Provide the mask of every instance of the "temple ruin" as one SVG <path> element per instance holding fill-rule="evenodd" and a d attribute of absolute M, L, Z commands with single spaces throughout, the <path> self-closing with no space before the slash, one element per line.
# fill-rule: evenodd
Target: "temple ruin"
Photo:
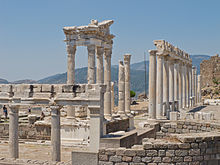
<path fill-rule="evenodd" d="M 6 105 L 9 109 L 9 124 L 6 120 L 0 124 L 0 137 L 7 146 L 9 155 L 0 159 L 0 164 L 39 164 L 43 165 L 47 164 L 84 165 L 90 164 L 95 165 L 183 165 L 215 165 L 220 164 L 220 125 L 213 112 L 204 112 L 200 110 L 206 107 L 201 101 L 201 87 L 202 81 L 201 76 L 197 74 L 197 68 L 192 65 L 192 60 L 188 54 L 164 40 L 154 40 L 155 50 L 149 50 L 149 99 L 144 102 L 149 108 L 140 113 L 136 113 L 131 111 L 130 84 L 130 70 L 131 54 L 125 54 L 119 62 L 118 70 L 118 83 L 111 82 L 111 60 L 114 34 L 110 34 L 110 27 L 113 23 L 113 19 L 100 22 L 91 19 L 90 25 L 80 26 L 63 27 L 67 53 L 67 84 L 0 84 L 0 105 Z M 75 55 L 77 46 L 87 46 L 88 54 L 87 84 L 75 84 Z M 39 120 L 35 114 L 28 114 L 28 123 L 20 120 L 22 109 L 31 106 L 43 107 L 48 109 L 48 114 L 46 119 Z M 47 160 L 38 160 L 42 158 L 34 152 L 34 159 L 24 159 L 21 155 L 21 143 L 25 145 L 31 144 L 35 145 L 42 145 L 41 154 L 46 155 Z M 67 147 L 73 147 L 68 150 L 70 157 L 68 161 L 64 162 L 61 154 L 67 151 Z M 118 107 L 114 103 L 114 86 L 118 86 Z M 43 150 L 45 146 L 50 146 L 50 154 Z M 64 111 L 68 114 L 63 115 Z"/>

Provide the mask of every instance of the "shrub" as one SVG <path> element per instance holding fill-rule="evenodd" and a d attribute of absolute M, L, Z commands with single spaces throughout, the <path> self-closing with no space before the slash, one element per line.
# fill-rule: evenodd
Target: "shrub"
<path fill-rule="evenodd" d="M 130 93 L 130 97 L 135 97 L 136 93 L 135 92 L 131 90 Z"/>

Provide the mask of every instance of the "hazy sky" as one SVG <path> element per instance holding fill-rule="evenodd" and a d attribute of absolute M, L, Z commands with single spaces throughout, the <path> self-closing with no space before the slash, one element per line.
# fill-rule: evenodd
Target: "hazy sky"
<path fill-rule="evenodd" d="M 12 81 L 22 79 L 32 79 L 37 80 L 54 74 L 66 72 L 67 64 L 67 60 L 64 39 L 63 26 L 83 25 L 87 25 L 92 18 L 101 21 L 112 18 L 115 22 L 111 27 L 111 33 L 115 35 L 112 58 L 112 64 L 117 64 L 119 60 L 123 58 L 123 54 L 128 53 L 132 54 L 132 63 L 138 62 L 143 60 L 143 54 L 150 49 L 154 49 L 153 40 L 160 39 L 164 39 L 184 50 L 190 54 L 204 54 L 213 55 L 220 52 L 220 0 L 107 0 L 25 0 L 0 0 L 0 77 Z M 76 55 L 76 68 L 87 66 L 87 52 L 86 47 L 78 47 Z"/>

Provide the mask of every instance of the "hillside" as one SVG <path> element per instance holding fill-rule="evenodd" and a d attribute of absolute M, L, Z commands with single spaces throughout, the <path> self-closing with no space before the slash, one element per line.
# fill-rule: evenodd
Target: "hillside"
<path fill-rule="evenodd" d="M 140 93 L 144 92 L 144 86 L 145 82 L 144 81 L 145 77 L 144 66 L 145 66 L 144 61 L 136 63 L 132 64 L 131 65 L 131 90 L 134 90 L 138 96 L 139 92 Z M 65 73 L 60 73 L 62 74 L 58 74 L 51 76 L 47 77 L 37 81 L 31 80 L 23 80 L 12 82 L 10 83 L 32 83 L 51 84 L 57 84 L 66 83 L 67 78 L 67 74 Z M 75 70 L 75 79 L 76 83 L 87 83 L 87 67 L 82 67 L 84 68 L 79 68 Z M 198 69 L 198 73 L 200 73 L 200 64 L 202 61 L 210 58 L 210 56 L 206 55 L 192 55 L 191 57 L 193 61 L 193 65 L 195 65 Z M 111 69 L 111 71 L 112 81 L 115 82 L 116 86 L 115 84 L 116 96 L 117 94 L 117 89 L 118 71 L 118 67 L 117 65 L 113 65 Z M 147 91 L 148 89 L 148 83 L 149 61 L 146 61 L 147 75 Z M 0 83 L 9 83 L 7 80 L 1 79 L 0 78 Z"/>
<path fill-rule="evenodd" d="M 0 84 L 8 84 L 9 82 L 7 80 L 3 79 L 0 78 Z"/>

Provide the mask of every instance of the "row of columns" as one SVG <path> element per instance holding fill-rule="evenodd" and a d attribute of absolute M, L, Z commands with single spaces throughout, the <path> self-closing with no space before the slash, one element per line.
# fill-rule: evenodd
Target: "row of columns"
<path fill-rule="evenodd" d="M 9 154 L 11 158 L 15 158 L 15 159 L 19 157 L 19 148 L 18 125 L 18 121 L 19 105 L 12 104 L 10 105 L 9 106 L 10 109 L 9 114 Z M 60 155 L 61 151 L 60 124 L 60 107 L 58 106 L 50 106 L 51 110 L 51 137 L 52 155 L 52 161 L 60 161 L 61 159 Z"/>
<path fill-rule="evenodd" d="M 111 119 L 111 109 L 112 111 L 111 104 L 111 59 L 112 49 L 110 48 L 106 48 L 94 45 L 89 45 L 87 46 L 88 54 L 88 67 L 87 78 L 88 84 L 96 84 L 94 83 L 100 84 L 104 84 L 108 87 L 106 87 L 106 91 L 104 95 L 104 115 L 106 119 Z M 67 84 L 72 86 L 75 82 L 75 60 L 76 46 L 67 45 L 66 49 L 67 49 L 68 58 L 67 77 Z M 69 106 L 67 106 L 67 116 L 70 117 L 74 117 L 73 108 Z M 96 68 L 95 66 L 95 56 L 96 58 L 97 66 Z M 104 64 L 103 61 L 103 55 L 104 57 Z M 96 83 L 95 80 L 95 74 L 96 76 Z M 95 67 L 96 69 L 96 71 L 95 72 Z"/>
<path fill-rule="evenodd" d="M 130 101 L 131 103 L 130 96 L 130 64 L 131 56 L 130 54 L 126 54 L 125 56 L 124 54 L 124 64 L 123 61 L 119 61 L 119 65 L 118 80 L 118 114 L 123 118 L 128 116 L 131 114 L 130 107 Z"/>
<path fill-rule="evenodd" d="M 169 112 L 172 111 L 179 110 L 187 108 L 194 106 L 201 101 L 201 91 L 200 82 L 197 82 L 196 68 L 189 63 L 182 62 L 181 60 L 174 59 L 167 55 L 157 53 L 157 50 L 150 50 L 149 53 L 150 54 L 149 61 L 149 117 L 152 119 L 163 119 L 165 116 L 169 118 Z M 196 89 L 198 85 L 199 89 Z M 200 96 L 200 99 L 196 98 Z"/>

